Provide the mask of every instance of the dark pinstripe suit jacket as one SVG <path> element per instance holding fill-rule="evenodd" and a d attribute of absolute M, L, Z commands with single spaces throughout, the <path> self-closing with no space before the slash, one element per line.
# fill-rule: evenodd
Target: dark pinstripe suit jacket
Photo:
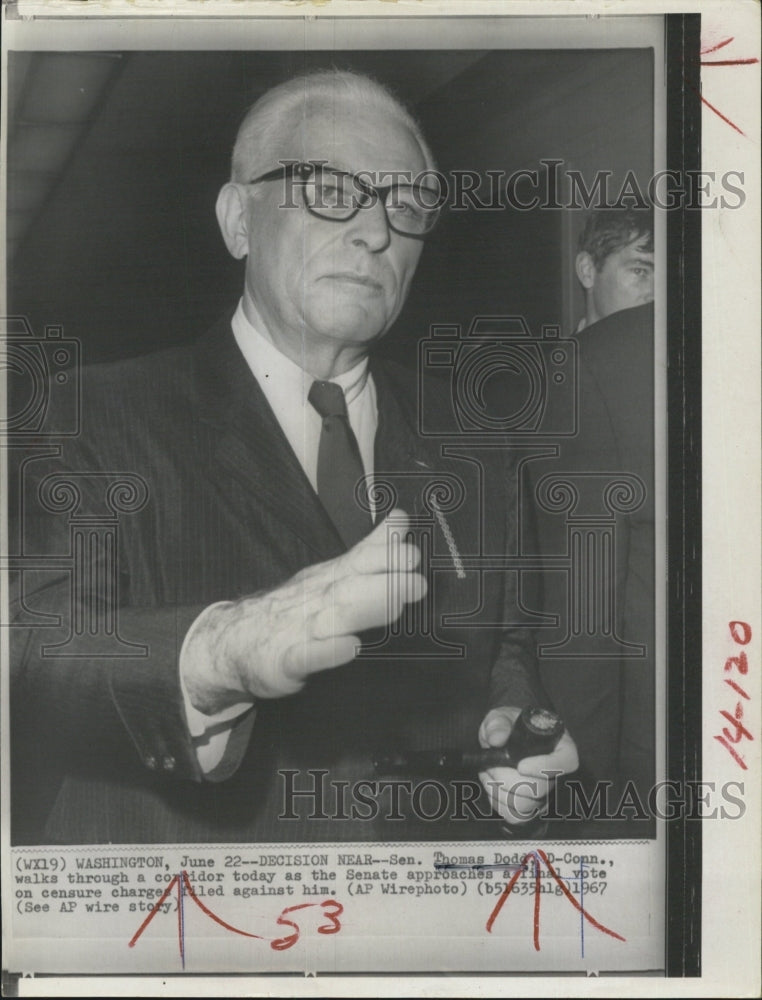
<path fill-rule="evenodd" d="M 416 377 L 393 365 L 373 363 L 379 408 L 375 476 L 392 484 L 401 506 L 417 517 L 430 563 L 431 597 L 406 637 L 367 636 L 366 657 L 312 678 L 299 695 L 263 703 L 233 731 L 228 757 L 211 781 L 202 777 L 188 736 L 177 678 L 178 653 L 188 626 L 206 605 L 276 586 L 305 566 L 338 556 L 344 548 L 239 352 L 226 319 L 197 343 L 129 361 L 84 370 L 82 435 L 64 445 L 61 457 L 30 462 L 23 481 L 25 542 L 28 552 L 69 555 L 73 516 L 42 509 L 37 488 L 51 473 L 73 474 L 82 496 L 74 514 L 79 520 L 103 510 L 103 484 L 125 472 L 142 477 L 148 500 L 139 511 L 120 515 L 118 529 L 118 629 L 122 640 L 143 646 L 145 655 L 116 655 L 104 637 L 107 608 L 89 607 L 99 625 L 77 657 L 42 655 L 41 648 L 66 641 L 83 602 L 93 601 L 92 564 L 72 606 L 69 574 L 56 570 L 23 576 L 26 611 L 56 615 L 61 626 L 12 629 L 14 842 L 202 842 L 356 840 L 474 836 L 464 825 L 383 820 L 383 808 L 375 820 L 283 819 L 284 769 L 296 771 L 295 788 L 313 785 L 308 769 L 326 771 L 324 781 L 373 778 L 372 755 L 380 749 L 474 743 L 479 723 L 489 704 L 522 704 L 538 699 L 531 638 L 525 629 L 503 630 L 504 605 L 516 606 L 516 580 L 500 572 L 456 574 L 443 529 L 423 503 L 424 486 L 443 476 L 463 493 L 446 516 L 460 555 L 502 554 L 514 543 L 515 489 L 500 449 L 474 455 L 467 447 L 443 458 L 441 443 L 418 436 Z M 322 811 L 328 816 L 342 815 L 331 796 Z M 296 812 L 313 812 L 310 800 L 298 801 Z"/>

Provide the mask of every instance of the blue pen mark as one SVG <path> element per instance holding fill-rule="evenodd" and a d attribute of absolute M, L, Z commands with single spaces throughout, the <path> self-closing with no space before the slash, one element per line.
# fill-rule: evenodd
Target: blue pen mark
<path fill-rule="evenodd" d="M 470 863 L 463 864 L 455 863 L 434 863 L 435 870 L 454 870 L 463 869 L 480 871 L 494 869 L 514 871 L 518 870 L 522 870 L 524 866 L 520 864 Z"/>
<path fill-rule="evenodd" d="M 185 970 L 185 953 L 184 930 L 184 880 L 181 874 L 178 877 L 178 921 L 179 943 L 181 961 L 182 969 Z"/>
<path fill-rule="evenodd" d="M 128 947 L 134 947 L 153 919 L 161 912 L 168 912 L 169 904 L 164 911 L 163 906 L 177 885 L 178 901 L 178 942 L 182 969 L 185 970 L 184 901 L 186 895 L 206 916 L 229 932 L 268 943 L 271 949 L 281 951 L 289 949 L 300 940 L 301 926 L 290 916 L 297 911 L 318 909 L 325 921 L 317 926 L 317 933 L 325 935 L 338 933 L 342 927 L 340 920 L 344 907 L 338 900 L 325 900 L 318 903 L 303 903 L 287 907 L 282 910 L 276 920 L 277 926 L 293 928 L 288 934 L 270 938 L 241 929 L 227 922 L 203 903 L 194 890 L 187 872 L 183 870 L 174 875 L 129 942 Z"/>
<path fill-rule="evenodd" d="M 513 872 L 494 908 L 486 924 L 486 929 L 489 934 L 499 914 L 510 895 L 514 886 L 522 872 L 527 870 L 529 859 L 533 859 L 535 889 L 533 935 L 535 950 L 540 951 L 540 911 L 541 897 L 540 872 L 543 864 L 566 898 L 580 913 L 581 958 L 584 958 L 584 920 L 589 921 L 597 930 L 622 942 L 627 941 L 622 935 L 602 924 L 584 909 L 584 880 L 586 876 L 585 863 L 581 861 L 579 899 L 575 898 L 568 885 L 568 880 L 557 871 L 543 850 L 527 851 L 519 865 L 482 864 L 476 863 L 465 864 L 435 863 L 435 869 L 459 869 L 481 870 L 498 868 L 502 869 L 511 868 Z"/>
<path fill-rule="evenodd" d="M 584 958 L 584 892 L 585 868 L 585 862 L 580 861 L 580 923 L 581 945 L 581 957 Z"/>

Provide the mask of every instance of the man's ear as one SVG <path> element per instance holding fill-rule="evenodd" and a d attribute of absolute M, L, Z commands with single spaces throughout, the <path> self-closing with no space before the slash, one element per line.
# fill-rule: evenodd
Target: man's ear
<path fill-rule="evenodd" d="M 587 251 L 581 251 L 576 258 L 575 266 L 577 277 L 584 288 L 588 290 L 594 286 L 596 274 L 596 267 L 592 257 Z"/>
<path fill-rule="evenodd" d="M 232 182 L 224 185 L 220 191 L 216 203 L 216 212 L 218 223 L 227 247 L 231 255 L 237 259 L 241 259 L 247 255 L 249 247 L 248 240 L 247 202 L 243 188 Z"/>

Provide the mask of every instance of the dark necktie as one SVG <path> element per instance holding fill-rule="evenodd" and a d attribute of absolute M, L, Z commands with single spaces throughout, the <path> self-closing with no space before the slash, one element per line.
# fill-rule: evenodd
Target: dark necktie
<path fill-rule="evenodd" d="M 328 381 L 314 381 L 308 395 L 309 401 L 322 418 L 322 427 L 318 454 L 317 477 L 317 489 L 319 497 L 330 517 L 348 548 L 367 535 L 373 526 L 369 511 L 359 504 L 355 491 L 358 484 L 365 474 L 356 438 L 349 423 L 344 393 L 339 385 Z"/>

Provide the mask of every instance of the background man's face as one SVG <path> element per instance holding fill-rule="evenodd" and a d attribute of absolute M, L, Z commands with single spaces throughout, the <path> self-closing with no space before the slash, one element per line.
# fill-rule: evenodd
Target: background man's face
<path fill-rule="evenodd" d="M 653 252 L 645 251 L 642 246 L 648 242 L 645 237 L 639 237 L 635 240 L 607 257 L 600 268 L 595 270 L 590 289 L 592 301 L 592 310 L 588 304 L 588 322 L 595 322 L 615 312 L 652 302 L 654 297 L 654 273 Z"/>
<path fill-rule="evenodd" d="M 368 344 L 384 334 L 396 318 L 406 298 L 421 251 L 421 242 L 390 231 L 381 203 L 362 209 L 348 223 L 316 218 L 304 208 L 299 190 L 288 192 L 281 180 L 262 184 L 250 200 L 248 221 L 249 249 L 246 275 L 247 289 L 276 344 L 292 357 L 303 346 L 347 347 L 349 357 L 364 352 Z M 417 140 L 404 126 L 384 114 L 345 104 L 311 115 L 281 148 L 278 159 L 317 160 L 350 172 L 406 171 L 412 179 L 427 166 Z M 373 177 L 380 185 L 391 180 Z M 298 207 L 282 207 L 284 202 Z"/>

